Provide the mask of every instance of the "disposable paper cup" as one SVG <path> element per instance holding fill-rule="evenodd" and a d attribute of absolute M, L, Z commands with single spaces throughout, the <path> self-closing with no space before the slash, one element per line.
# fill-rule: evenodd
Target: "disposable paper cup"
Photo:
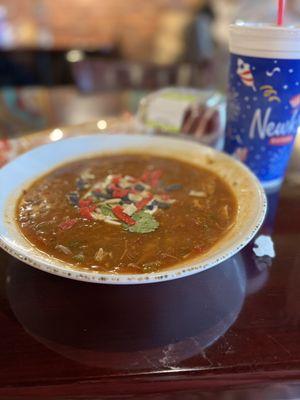
<path fill-rule="evenodd" d="M 292 150 L 295 137 L 300 125 L 300 27 L 278 27 L 273 25 L 261 24 L 238 23 L 230 26 L 230 40 L 229 44 L 231 57 L 230 63 L 225 151 L 226 151 L 247 164 L 258 177 L 266 189 L 281 185 Z"/>

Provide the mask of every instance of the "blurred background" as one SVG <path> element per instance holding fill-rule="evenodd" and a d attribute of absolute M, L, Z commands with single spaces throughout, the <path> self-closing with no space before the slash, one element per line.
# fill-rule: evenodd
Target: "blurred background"
<path fill-rule="evenodd" d="M 0 138 L 62 124 L 80 123 L 108 115 L 132 114 L 136 112 L 140 99 L 146 94 L 164 86 L 184 86 L 225 91 L 228 58 L 227 41 L 228 24 L 237 19 L 274 22 L 276 10 L 276 0 L 105 0 L 0 0 Z M 288 0 L 287 23 L 294 23 L 300 20 L 300 0 Z"/>

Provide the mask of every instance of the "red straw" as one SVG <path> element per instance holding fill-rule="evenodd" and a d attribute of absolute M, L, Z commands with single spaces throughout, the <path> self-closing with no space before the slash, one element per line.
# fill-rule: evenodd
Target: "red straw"
<path fill-rule="evenodd" d="M 286 0 L 278 0 L 278 9 L 277 20 L 277 24 L 278 26 L 282 26 L 283 24 L 285 10 L 285 6 Z"/>

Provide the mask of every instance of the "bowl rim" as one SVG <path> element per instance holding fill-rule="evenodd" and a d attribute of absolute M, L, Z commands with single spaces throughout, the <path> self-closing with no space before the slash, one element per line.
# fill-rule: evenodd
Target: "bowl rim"
<path fill-rule="evenodd" d="M 0 228 L 0 247 L 12 256 L 33 267 L 52 274 L 75 280 L 96 283 L 124 285 L 154 283 L 177 279 L 203 271 L 213 267 L 228 259 L 234 255 L 251 241 L 263 223 L 267 209 L 267 199 L 263 188 L 255 175 L 242 163 L 226 154 L 199 143 L 191 142 L 202 152 L 208 149 L 213 154 L 220 154 L 228 160 L 230 164 L 234 165 L 248 175 L 256 188 L 259 201 L 257 205 L 257 212 L 255 221 L 252 221 L 252 226 L 242 240 L 238 240 L 236 244 L 225 251 L 219 256 L 212 256 L 205 260 L 205 254 L 201 257 L 204 260 L 194 258 L 189 261 L 187 267 L 181 266 L 168 269 L 153 273 L 139 274 L 108 274 L 77 269 L 72 265 L 48 255 L 35 247 L 29 240 L 24 237 L 19 229 L 19 233 L 31 248 L 31 254 L 23 250 L 19 243 L 14 238 L 10 239 L 3 235 Z M 0 171 L 0 177 L 5 174 L 7 168 L 13 164 L 19 163 L 23 161 L 25 157 L 34 157 L 35 153 L 51 146 L 56 146 L 60 143 L 71 141 L 77 141 L 102 137 L 130 136 L 139 137 L 155 137 L 156 140 L 177 141 L 184 143 L 188 142 L 185 138 L 179 137 L 174 138 L 141 134 L 120 133 L 111 134 L 107 133 L 99 134 L 100 133 L 79 136 L 68 138 L 60 141 L 39 146 L 19 156 L 5 166 Z M 87 158 L 96 154 L 101 155 L 101 148 L 94 152 L 84 152 L 78 157 L 72 157 L 69 159 L 65 159 L 46 170 L 46 172 L 34 174 L 29 183 L 46 174 L 60 165 L 74 160 Z M 0 225 L 7 225 L 7 222 L 0 218 Z M 15 196 L 14 206 L 15 208 L 19 196 Z M 7 203 L 11 197 L 7 196 Z M 123 149 L 123 154 L 127 151 Z M 43 253 L 44 257 L 40 258 Z M 122 148 L 119 152 L 122 153 Z"/>

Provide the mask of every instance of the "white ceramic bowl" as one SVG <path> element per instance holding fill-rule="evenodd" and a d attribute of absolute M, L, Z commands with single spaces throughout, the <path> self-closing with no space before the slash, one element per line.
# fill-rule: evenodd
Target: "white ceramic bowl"
<path fill-rule="evenodd" d="M 266 211 L 266 198 L 263 190 L 257 179 L 244 165 L 224 154 L 202 145 L 180 139 L 142 135 L 118 134 L 97 134 L 72 138 L 39 147 L 19 157 L 0 170 L 0 246 L 12 255 L 30 265 L 41 270 L 68 278 L 90 282 L 112 284 L 130 284 L 151 283 L 174 279 L 197 273 L 214 266 L 234 255 L 251 240 L 263 222 Z M 32 245 L 21 233 L 15 219 L 15 211 L 17 202 L 22 190 L 37 178 L 60 164 L 80 158 L 96 155 L 121 152 L 146 153 L 163 156 L 170 156 L 208 168 L 226 180 L 232 189 L 238 201 L 238 211 L 235 225 L 222 239 L 203 255 L 193 259 L 182 262 L 173 267 L 157 273 L 135 274 L 117 274 L 80 271 L 72 265 L 45 254 Z"/>

